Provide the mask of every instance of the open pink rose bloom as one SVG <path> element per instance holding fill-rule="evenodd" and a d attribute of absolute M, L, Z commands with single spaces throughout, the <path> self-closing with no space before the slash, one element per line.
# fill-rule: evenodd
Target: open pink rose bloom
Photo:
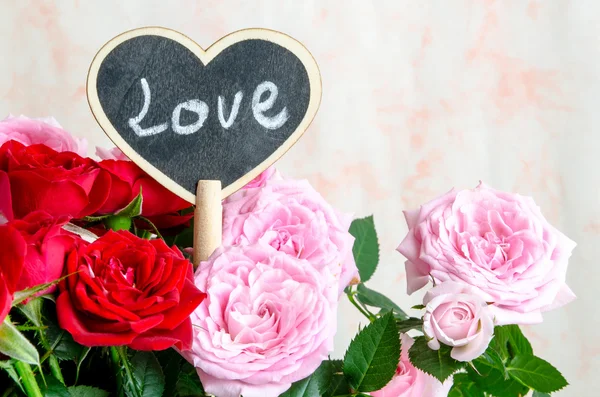
<path fill-rule="evenodd" d="M 497 324 L 522 324 L 542 322 L 542 312 L 564 305 L 576 297 L 565 283 L 568 260 L 576 244 L 546 221 L 532 198 L 495 190 L 482 184 L 473 190 L 452 191 L 422 206 L 417 210 L 404 212 L 410 230 L 397 250 L 407 258 L 406 267 L 409 294 L 425 286 L 430 278 L 439 283 L 450 280 L 464 283 L 479 289 L 486 302 L 491 303 Z"/>

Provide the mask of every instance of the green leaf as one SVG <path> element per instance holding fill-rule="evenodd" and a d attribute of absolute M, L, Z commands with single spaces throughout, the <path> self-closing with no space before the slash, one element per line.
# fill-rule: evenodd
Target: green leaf
<path fill-rule="evenodd" d="M 86 216 L 81 219 L 86 222 L 98 222 L 110 217 L 111 216 L 113 216 L 109 214 L 108 215 L 94 216 Z"/>
<path fill-rule="evenodd" d="M 351 387 L 357 391 L 366 392 L 379 390 L 391 380 L 396 371 L 400 356 L 400 340 L 393 314 L 390 312 L 369 324 L 359 333 L 351 343 L 344 357 L 343 372 Z"/>
<path fill-rule="evenodd" d="M 142 188 L 140 185 L 140 191 L 138 195 L 125 207 L 114 214 L 114 215 L 131 218 L 141 215 L 142 211 L 143 198 L 142 193 Z"/>
<path fill-rule="evenodd" d="M 369 280 L 375 271 L 379 261 L 379 247 L 378 240 L 374 224 L 373 216 L 354 220 L 349 228 L 349 232 L 356 238 L 353 247 L 353 254 L 358 268 L 361 281 L 365 282 Z"/>
<path fill-rule="evenodd" d="M 386 310 L 387 311 L 393 311 L 399 318 L 403 319 L 407 319 L 408 317 L 404 311 L 396 304 L 392 300 L 388 298 L 384 295 L 380 293 L 370 289 L 360 282 L 357 287 L 356 297 L 362 304 Z"/>
<path fill-rule="evenodd" d="M 85 357 L 84 352 L 87 348 L 80 345 L 74 341 L 69 333 L 58 327 L 58 325 L 52 321 L 48 320 L 47 323 L 48 326 L 45 331 L 45 335 L 47 339 L 51 349 L 56 357 L 60 360 L 69 360 L 77 362 L 81 362 L 83 357 Z"/>
<path fill-rule="evenodd" d="M 34 298 L 29 301 L 26 305 L 19 305 L 18 308 L 27 318 L 30 321 L 37 327 L 41 327 L 43 326 L 41 310 L 42 312 L 43 302 L 42 298 Z"/>
<path fill-rule="evenodd" d="M 176 388 L 178 396 L 182 397 L 195 396 L 193 397 L 201 396 L 205 396 L 205 393 L 195 369 L 192 373 L 182 371 L 177 382 Z"/>
<path fill-rule="evenodd" d="M 424 308 L 427 306 L 420 304 L 416 305 L 415 305 L 411 307 L 411 309 L 418 310 L 426 309 Z"/>
<path fill-rule="evenodd" d="M 165 385 L 164 396 L 171 396 L 176 395 L 176 387 L 181 371 L 182 365 L 184 361 L 183 357 L 172 348 L 166 350 L 154 352 L 162 368 L 165 379 Z"/>
<path fill-rule="evenodd" d="M 38 293 L 47 289 L 54 285 L 58 284 L 58 283 L 77 272 L 69 274 L 51 282 L 43 284 L 38 285 L 34 287 L 22 290 L 14 293 L 13 297 L 12 308 L 18 305 L 27 299 L 32 298 Z"/>
<path fill-rule="evenodd" d="M 550 393 L 561 389 L 569 384 L 558 370 L 545 360 L 530 354 L 521 354 L 514 357 L 507 366 L 507 370 L 510 376 L 526 386 L 535 390 L 546 393 Z"/>
<path fill-rule="evenodd" d="M 409 358 L 412 364 L 417 368 L 433 376 L 442 382 L 460 369 L 465 367 L 466 363 L 455 360 L 450 355 L 451 347 L 441 344 L 440 349 L 436 350 L 429 348 L 426 337 L 421 336 L 416 338 L 414 343 L 409 352 Z"/>
<path fill-rule="evenodd" d="M 513 379 L 506 379 L 505 375 L 505 371 L 501 371 L 497 369 L 486 359 L 481 356 L 472 362 L 473 367 L 467 367 L 467 371 L 471 379 L 478 385 L 480 389 L 489 394 L 498 397 L 517 397 L 524 396 L 529 389 Z"/>
<path fill-rule="evenodd" d="M 537 391 L 534 391 L 532 395 L 532 397 L 550 397 L 550 394 Z"/>
<path fill-rule="evenodd" d="M 45 397 L 72 397 L 67 387 L 52 375 L 48 374 L 44 375 L 44 378 L 42 378 L 39 373 L 36 377 L 37 382 L 42 392 Z"/>
<path fill-rule="evenodd" d="M 279 396 L 281 397 L 319 397 L 327 388 L 330 384 L 333 377 L 333 368 L 329 361 L 323 361 L 314 373 L 303 379 L 292 384 L 292 386 L 284 393 Z"/>
<path fill-rule="evenodd" d="M 453 385 L 449 392 L 448 397 L 485 397 L 484 393 L 470 377 L 467 373 L 456 373 L 453 378 Z"/>
<path fill-rule="evenodd" d="M 350 395 L 352 392 L 348 383 L 348 382 L 343 373 L 343 360 L 327 360 L 328 364 L 332 372 L 332 377 L 330 382 L 328 386 L 322 392 L 322 396 L 325 397 L 343 396 Z"/>
<path fill-rule="evenodd" d="M 68 387 L 68 391 L 71 397 L 109 397 L 110 393 L 104 390 L 88 386 L 71 386 L 73 387 Z"/>
<path fill-rule="evenodd" d="M 533 354 L 533 350 L 530 343 L 517 325 L 508 325 L 504 326 L 497 326 L 494 330 L 494 337 L 490 345 L 493 346 L 500 356 L 505 360 L 512 358 L 519 354 Z"/>
<path fill-rule="evenodd" d="M 91 348 L 82 346 L 82 347 L 79 353 L 76 357 L 75 359 L 76 369 L 76 373 L 75 382 L 76 384 L 79 378 L 80 370 L 80 369 L 83 362 L 88 355 L 91 350 Z"/>
<path fill-rule="evenodd" d="M 508 374 L 506 370 L 505 364 L 503 360 L 493 347 L 489 346 L 488 347 L 485 352 L 479 357 L 476 360 L 480 361 L 483 365 L 489 366 L 501 372 L 506 380 L 509 378 Z"/>
<path fill-rule="evenodd" d="M 418 318 L 411 317 L 404 320 L 398 321 L 396 322 L 397 328 L 399 333 L 405 333 L 409 331 L 414 329 L 420 331 L 422 330 L 422 326 L 423 322 L 422 319 Z"/>
<path fill-rule="evenodd" d="M 20 361 L 30 364 L 39 365 L 40 363 L 40 359 L 38 351 L 24 335 L 20 333 L 10 321 L 7 316 L 4 321 L 0 326 L 0 353 Z"/>
<path fill-rule="evenodd" d="M 25 392 L 21 383 L 20 378 L 16 371 L 13 364 L 15 360 L 7 360 L 5 361 L 0 361 L 0 368 L 4 369 L 8 374 L 10 378 L 14 381 L 14 383 L 18 385 L 22 392 L 25 393 Z"/>
<path fill-rule="evenodd" d="M 160 396 L 163 394 L 165 383 L 164 376 L 160 364 L 152 352 L 137 351 L 131 360 L 131 364 L 133 367 L 133 375 L 140 388 L 141 396 L 145 397 Z"/>

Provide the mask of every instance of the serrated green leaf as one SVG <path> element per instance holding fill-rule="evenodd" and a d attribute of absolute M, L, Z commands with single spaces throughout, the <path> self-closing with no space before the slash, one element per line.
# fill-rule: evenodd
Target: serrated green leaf
<path fill-rule="evenodd" d="M 101 389 L 88 386 L 72 386 L 68 387 L 68 391 L 71 397 L 107 397 L 111 394 L 106 391 Z"/>
<path fill-rule="evenodd" d="M 114 215 L 119 216 L 131 218 L 141 215 L 142 211 L 143 199 L 142 192 L 142 188 L 140 185 L 140 190 L 138 195 L 126 206 L 122 209 L 116 212 Z"/>
<path fill-rule="evenodd" d="M 50 374 L 45 374 L 43 380 L 39 373 L 36 377 L 37 382 L 44 396 L 45 397 L 72 397 L 68 390 L 66 386 L 53 376 Z"/>
<path fill-rule="evenodd" d="M 367 287 L 363 283 L 359 283 L 357 287 L 356 297 L 359 301 L 365 305 L 382 309 L 386 311 L 393 311 L 398 319 L 407 319 L 408 317 L 404 311 L 396 304 L 390 299 L 384 295 Z"/>
<path fill-rule="evenodd" d="M 361 282 L 365 282 L 369 280 L 375 271 L 379 261 L 379 245 L 377 235 L 374 224 L 373 216 L 354 220 L 349 228 L 349 232 L 356 238 L 353 247 L 353 253 L 355 261 L 359 271 Z"/>
<path fill-rule="evenodd" d="M 164 396 L 173 396 L 177 394 L 176 391 L 177 382 L 181 372 L 181 368 L 184 361 L 183 357 L 172 348 L 166 350 L 154 352 L 162 368 L 165 379 L 165 385 Z"/>
<path fill-rule="evenodd" d="M 550 394 L 537 391 L 534 391 L 532 395 L 532 397 L 550 397 Z"/>
<path fill-rule="evenodd" d="M 498 370 L 502 373 L 505 379 L 508 379 L 508 374 L 506 370 L 505 364 L 503 360 L 493 347 L 489 346 L 487 350 L 479 357 L 475 360 L 481 361 L 485 365 L 489 366 Z"/>
<path fill-rule="evenodd" d="M 485 397 L 484 393 L 470 377 L 467 373 L 458 373 L 453 376 L 453 385 L 449 392 L 448 397 Z"/>
<path fill-rule="evenodd" d="M 450 356 L 451 347 L 442 344 L 438 350 L 434 350 L 428 347 L 426 337 L 421 336 L 416 338 L 414 343 L 409 352 L 409 358 L 412 364 L 417 368 L 433 376 L 443 382 L 450 376 L 462 368 L 466 366 L 466 362 L 461 362 L 454 359 Z"/>
<path fill-rule="evenodd" d="M 490 365 L 488 361 L 480 357 L 472 362 L 473 368 L 469 366 L 467 367 L 467 371 L 471 379 L 478 385 L 480 389 L 490 395 L 498 397 L 517 397 L 524 396 L 529 389 L 513 379 L 506 380 L 504 372 L 497 369 Z"/>
<path fill-rule="evenodd" d="M 7 316 L 4 321 L 0 326 L 0 353 L 15 359 L 29 364 L 38 365 L 40 364 L 40 359 L 38 351 L 24 335 L 20 333 L 10 321 Z"/>
<path fill-rule="evenodd" d="M 517 325 L 507 325 L 505 326 L 496 326 L 494 330 L 494 337 L 490 345 L 493 346 L 496 351 L 505 362 L 508 358 L 512 358 L 519 354 L 533 354 L 533 350 L 530 343 Z"/>
<path fill-rule="evenodd" d="M 393 315 L 391 312 L 373 321 L 363 329 L 350 344 L 344 358 L 343 372 L 350 385 L 354 390 L 364 392 L 376 391 L 385 386 L 392 378 L 396 371 L 400 357 L 400 338 Z"/>
<path fill-rule="evenodd" d="M 569 384 L 558 370 L 545 360 L 530 354 L 521 354 L 514 357 L 510 362 L 506 369 L 510 376 L 525 386 L 544 393 L 550 393 L 561 389 Z"/>
<path fill-rule="evenodd" d="M 192 374 L 186 373 L 185 372 L 180 375 L 176 385 L 177 395 L 181 397 L 196 397 L 205 396 L 205 393 L 198 376 L 196 373 Z"/>
<path fill-rule="evenodd" d="M 61 329 L 53 321 L 47 320 L 47 327 L 45 331 L 45 335 L 47 339 L 51 349 L 56 357 L 61 360 L 83 361 L 77 359 L 82 357 L 83 353 L 86 348 L 78 344 L 74 341 L 69 333 Z"/>
<path fill-rule="evenodd" d="M 315 372 L 309 376 L 292 384 L 292 386 L 284 393 L 279 396 L 281 397 L 320 397 L 330 384 L 332 380 L 334 373 L 333 374 L 334 369 L 328 360 L 322 362 Z"/>
<path fill-rule="evenodd" d="M 23 393 L 25 393 L 19 376 L 16 371 L 13 364 L 16 360 L 8 360 L 4 361 L 0 361 L 0 368 L 6 371 L 9 376 L 20 389 Z"/>
<path fill-rule="evenodd" d="M 141 396 L 144 397 L 160 396 L 163 394 L 165 383 L 164 375 L 161 367 L 158 361 L 152 352 L 137 351 L 131 360 L 131 364 L 133 368 L 133 375 L 140 388 Z"/>
<path fill-rule="evenodd" d="M 405 333 L 409 331 L 414 329 L 415 330 L 421 331 L 423 322 L 422 319 L 418 318 L 411 317 L 401 321 L 397 321 L 396 323 L 399 333 Z"/>

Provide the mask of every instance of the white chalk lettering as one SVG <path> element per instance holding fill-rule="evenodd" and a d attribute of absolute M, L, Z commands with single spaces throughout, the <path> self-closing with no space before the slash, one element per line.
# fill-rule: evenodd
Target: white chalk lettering
<path fill-rule="evenodd" d="M 269 81 L 264 81 L 256 87 L 253 95 L 252 104 L 252 110 L 255 118 L 259 124 L 268 129 L 274 130 L 279 128 L 284 125 L 289 118 L 287 107 L 285 107 L 276 115 L 272 117 L 265 116 L 263 113 L 272 108 L 278 96 L 278 89 L 276 85 Z M 261 95 L 266 92 L 269 91 L 269 95 L 266 100 L 261 102 Z"/>
<path fill-rule="evenodd" d="M 149 110 L 151 102 L 151 95 L 150 88 L 146 79 L 142 77 L 141 82 L 142 88 L 144 95 L 144 103 L 141 111 L 137 117 L 129 119 L 128 124 L 133 130 L 136 135 L 140 137 L 150 136 L 158 134 L 164 131 L 170 126 L 166 123 L 147 128 L 143 128 L 139 125 L 144 118 L 147 114 Z"/>
<path fill-rule="evenodd" d="M 228 120 L 225 120 L 224 115 L 224 107 L 226 106 L 224 97 L 220 96 L 218 98 L 218 116 L 220 123 L 223 128 L 227 129 L 232 126 L 238 114 L 239 109 L 241 102 L 243 98 L 243 94 L 242 91 L 239 91 L 235 94 L 234 101 Z"/>
<path fill-rule="evenodd" d="M 175 133 L 182 135 L 189 135 L 198 131 L 203 125 L 208 116 L 209 108 L 205 102 L 195 99 L 177 105 L 173 111 L 172 118 L 172 128 Z M 198 115 L 198 121 L 186 126 L 181 126 L 180 122 L 181 110 L 186 110 L 194 112 Z"/>

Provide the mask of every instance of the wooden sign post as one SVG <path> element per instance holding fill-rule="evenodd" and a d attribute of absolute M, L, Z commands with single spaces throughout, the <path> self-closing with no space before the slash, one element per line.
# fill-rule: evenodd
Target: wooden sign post
<path fill-rule="evenodd" d="M 248 29 L 229 34 L 205 50 L 186 36 L 165 28 L 149 27 L 126 32 L 111 40 L 101 48 L 91 64 L 87 84 L 88 101 L 95 118 L 112 141 L 133 161 L 165 187 L 196 206 L 195 218 L 194 263 L 205 260 L 221 242 L 221 200 L 245 185 L 279 158 L 295 143 L 308 127 L 316 114 L 321 98 L 321 80 L 316 62 L 304 46 L 286 34 L 264 29 Z"/>

